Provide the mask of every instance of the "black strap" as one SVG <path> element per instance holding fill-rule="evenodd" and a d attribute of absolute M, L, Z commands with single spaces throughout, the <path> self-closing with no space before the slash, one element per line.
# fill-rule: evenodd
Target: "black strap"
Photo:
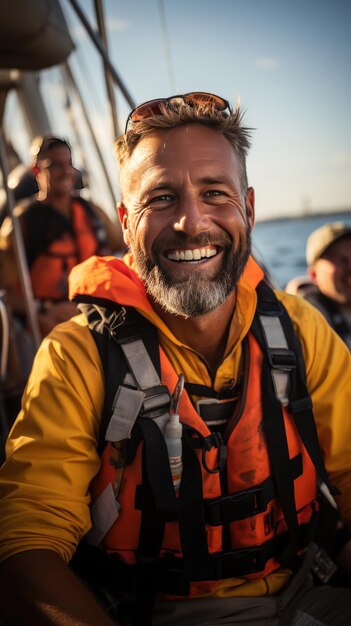
<path fill-rule="evenodd" d="M 193 573 L 192 581 L 217 580 L 234 577 L 242 577 L 263 571 L 268 561 L 272 558 L 282 561 L 281 554 L 285 554 L 290 543 L 290 533 L 284 532 L 258 546 L 231 551 L 209 554 L 209 569 L 199 570 Z M 186 569 L 183 558 L 178 557 L 169 553 L 158 560 L 156 576 L 156 583 L 157 591 L 183 596 L 189 595 L 189 581 L 185 573 Z M 111 556 L 116 566 L 116 570 L 120 572 L 119 579 L 124 582 L 123 588 L 126 592 L 135 578 L 135 566 L 131 566 L 121 562 L 118 558 Z M 316 522 L 316 514 L 314 514 L 309 522 L 299 527 L 299 547 L 303 550 L 310 542 L 314 534 Z M 296 569 L 300 562 L 298 557 L 290 561 L 290 569 Z"/>
<path fill-rule="evenodd" d="M 229 495 L 204 501 L 205 511 L 205 519 L 206 523 L 212 526 L 216 526 L 247 518 L 254 515 L 261 513 L 267 510 L 267 506 L 276 496 L 275 484 L 273 478 L 270 476 L 260 485 L 256 487 Z M 292 477 L 295 481 L 302 473 L 302 455 L 299 454 L 290 461 Z"/>
<path fill-rule="evenodd" d="M 157 328 L 131 307 L 123 307 L 106 299 L 78 295 L 74 299 L 80 311 L 84 313 L 87 318 L 89 326 L 98 349 L 103 368 L 105 380 L 105 390 L 104 405 L 101 419 L 99 435 L 99 454 L 105 448 L 105 435 L 112 413 L 112 406 L 118 387 L 122 384 L 128 369 L 127 362 L 119 345 L 119 341 L 132 337 L 141 337 L 156 370 L 160 375 L 160 360 Z"/>
<path fill-rule="evenodd" d="M 182 438 L 183 446 L 183 472 L 179 495 L 179 527 L 181 543 L 184 560 L 184 572 L 187 580 L 189 581 L 198 579 L 203 580 L 209 579 L 210 571 L 210 565 L 204 515 L 202 476 L 201 468 L 195 451 L 188 437 L 187 431 L 185 431 Z"/>
<path fill-rule="evenodd" d="M 233 385 L 222 388 L 218 392 L 212 387 L 195 383 L 185 382 L 184 387 L 189 395 L 202 397 L 203 398 L 212 398 L 220 400 L 231 399 L 239 395 L 241 389 L 239 385 Z"/>
<path fill-rule="evenodd" d="M 258 312 L 269 314 L 270 309 L 274 315 L 278 312 L 290 352 L 295 354 L 297 366 L 291 370 L 290 379 L 291 385 L 289 406 L 299 434 L 321 480 L 326 483 L 332 494 L 336 495 L 340 492 L 331 483 L 327 474 L 319 442 L 318 434 L 313 412 L 311 397 L 307 389 L 305 363 L 301 345 L 295 331 L 290 317 L 282 303 L 278 300 L 273 291 L 262 281 L 258 287 L 259 302 Z M 263 351 L 265 351 L 265 345 L 256 314 L 252 330 Z M 264 392 L 262 398 L 267 399 Z M 263 384 L 266 384 L 263 378 Z"/>
<path fill-rule="evenodd" d="M 262 394 L 263 414 L 263 426 L 266 438 L 273 479 L 275 484 L 277 494 L 291 538 L 291 544 L 288 548 L 286 557 L 288 562 L 298 544 L 298 522 L 297 518 L 293 478 L 290 463 L 288 446 L 281 403 L 278 400 L 275 393 L 270 373 L 270 366 L 265 358 L 262 367 L 262 386 L 265 392 Z"/>
<path fill-rule="evenodd" d="M 262 369 L 262 383 L 263 424 L 273 476 L 278 496 L 291 539 L 281 560 L 283 565 L 289 564 L 298 544 L 298 526 L 294 490 L 294 484 L 289 461 L 289 453 L 281 404 L 276 395 L 273 384 L 270 369 L 274 365 L 268 351 L 260 324 L 259 315 L 278 315 L 284 331 L 288 347 L 287 353 L 295 355 L 296 367 L 293 363 L 289 364 L 291 388 L 289 393 L 290 407 L 301 438 L 318 472 L 329 484 L 322 457 L 309 394 L 305 382 L 306 377 L 302 351 L 296 337 L 290 317 L 273 292 L 266 284 L 262 283 L 258 286 L 258 305 L 252 329 L 253 333 L 260 344 L 264 354 Z M 300 418 L 302 413 L 304 417 L 303 424 Z"/>
<path fill-rule="evenodd" d="M 136 427 L 141 431 L 144 444 L 142 457 L 143 497 L 141 521 L 139 539 L 136 557 L 135 599 L 133 606 L 131 626 L 147 626 L 151 625 L 153 610 L 157 588 L 157 567 L 159 554 L 163 538 L 166 518 L 177 519 L 177 501 L 172 483 L 167 452 L 163 436 L 154 421 L 146 418 L 140 418 Z"/>

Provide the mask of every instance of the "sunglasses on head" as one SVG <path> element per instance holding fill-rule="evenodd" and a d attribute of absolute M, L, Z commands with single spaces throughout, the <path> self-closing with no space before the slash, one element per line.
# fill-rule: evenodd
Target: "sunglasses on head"
<path fill-rule="evenodd" d="M 131 111 L 127 119 L 125 130 L 126 133 L 131 124 L 153 116 L 162 114 L 161 105 L 167 105 L 174 108 L 185 104 L 189 106 L 200 105 L 210 105 L 214 110 L 231 112 L 231 108 L 229 102 L 225 99 L 212 93 L 200 92 L 192 92 L 186 94 L 173 96 L 166 98 L 162 98 L 151 100 L 141 104 Z"/>

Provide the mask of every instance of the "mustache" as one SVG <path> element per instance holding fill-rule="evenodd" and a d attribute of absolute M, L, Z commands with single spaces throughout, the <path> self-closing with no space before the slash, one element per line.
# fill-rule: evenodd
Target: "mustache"
<path fill-rule="evenodd" d="M 155 241 L 152 247 L 152 251 L 157 254 L 162 251 L 182 247 L 188 246 L 205 247 L 211 245 L 216 245 L 224 248 L 233 244 L 232 239 L 229 234 L 225 233 L 214 234 L 206 233 L 199 233 L 196 237 L 191 237 L 187 234 L 183 232 L 175 232 L 171 237 L 163 238 L 165 239 Z"/>

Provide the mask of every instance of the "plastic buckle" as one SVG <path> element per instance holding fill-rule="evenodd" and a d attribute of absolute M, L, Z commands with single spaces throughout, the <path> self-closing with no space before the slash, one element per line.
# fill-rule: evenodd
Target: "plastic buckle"
<path fill-rule="evenodd" d="M 163 385 L 160 385 L 156 387 L 152 387 L 148 389 L 144 389 L 145 397 L 143 403 L 143 407 L 141 413 L 141 417 L 148 417 L 153 418 L 157 417 L 162 414 L 166 411 L 169 411 L 171 400 L 171 396 L 167 387 Z"/>
<path fill-rule="evenodd" d="M 267 506 L 264 500 L 263 495 L 263 491 L 262 486 L 250 489 L 230 496 L 230 499 L 235 502 L 239 502 L 244 499 L 248 500 L 252 503 L 253 507 L 252 511 L 252 515 L 255 515 L 260 512 L 266 510 Z"/>
<path fill-rule="evenodd" d="M 270 364 L 274 369 L 278 369 L 282 371 L 290 372 L 296 368 L 296 357 L 294 352 L 289 350 L 283 349 L 269 349 L 268 351 Z"/>
<path fill-rule="evenodd" d="M 210 436 L 205 438 L 204 442 L 205 444 L 202 449 L 202 463 L 205 470 L 210 474 L 214 474 L 222 471 L 226 462 L 227 456 L 227 450 L 226 446 L 223 442 L 222 435 L 219 433 L 213 433 Z M 207 464 L 206 459 L 206 453 L 214 447 L 217 448 L 217 465 L 214 469 L 210 469 Z"/>
<path fill-rule="evenodd" d="M 219 400 L 215 398 L 205 398 L 198 400 L 196 403 L 196 410 L 199 414 L 201 417 L 201 406 L 203 405 L 220 404 L 220 400 Z"/>

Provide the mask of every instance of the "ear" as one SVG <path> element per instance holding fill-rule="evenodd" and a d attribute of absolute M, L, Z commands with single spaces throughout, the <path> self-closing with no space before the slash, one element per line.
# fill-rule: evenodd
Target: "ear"
<path fill-rule="evenodd" d="M 254 189 L 253 187 L 249 187 L 246 194 L 246 210 L 247 220 L 249 224 L 251 230 L 252 230 L 254 225 L 255 219 L 255 194 Z"/>
<path fill-rule="evenodd" d="M 117 208 L 119 219 L 121 224 L 124 242 L 128 247 L 130 243 L 129 225 L 128 218 L 128 212 L 126 208 L 123 203 L 124 202 L 120 202 L 117 204 Z"/>
<path fill-rule="evenodd" d="M 307 268 L 307 273 L 313 284 L 315 284 L 317 283 L 316 272 L 314 266 L 312 265 Z"/>

